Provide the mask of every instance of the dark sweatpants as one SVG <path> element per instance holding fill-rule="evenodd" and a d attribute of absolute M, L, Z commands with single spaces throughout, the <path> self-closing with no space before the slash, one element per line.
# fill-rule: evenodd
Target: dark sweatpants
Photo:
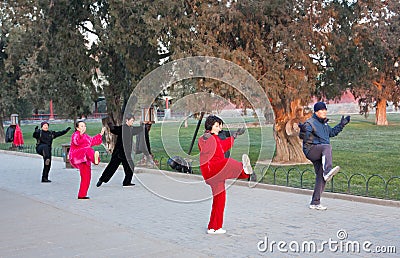
<path fill-rule="evenodd" d="M 330 144 L 321 144 L 319 145 L 314 145 L 307 154 L 306 157 L 313 163 L 316 176 L 316 180 L 313 194 L 311 204 L 316 205 L 320 204 L 320 200 L 321 196 L 324 191 L 326 182 L 322 176 L 326 174 L 332 169 L 332 148 Z"/>
<path fill-rule="evenodd" d="M 105 182 L 106 183 L 109 181 L 116 171 L 121 163 L 122 163 L 124 169 L 125 177 L 123 181 L 123 185 L 127 185 L 130 184 L 133 176 L 133 172 L 134 166 L 133 161 L 130 161 L 130 162 L 126 159 L 119 158 L 118 155 L 113 155 L 108 165 L 107 166 L 99 179 L 101 182 Z M 131 166 L 128 164 L 131 163 Z"/>
<path fill-rule="evenodd" d="M 42 176 L 42 180 L 48 180 L 48 177 L 51 165 L 51 147 L 46 144 L 39 144 L 36 148 L 37 153 L 43 157 L 44 166 L 43 167 Z"/>

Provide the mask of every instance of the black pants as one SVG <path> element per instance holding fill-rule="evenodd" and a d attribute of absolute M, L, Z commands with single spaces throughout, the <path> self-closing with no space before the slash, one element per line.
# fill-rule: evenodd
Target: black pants
<path fill-rule="evenodd" d="M 37 153 L 43 157 L 43 162 L 44 164 L 42 174 L 42 180 L 47 180 L 49 175 L 49 173 L 51 166 L 51 157 L 52 159 L 51 147 L 46 144 L 39 144 L 36 148 Z"/>
<path fill-rule="evenodd" d="M 326 183 L 323 176 L 329 172 L 332 168 L 332 149 L 331 145 L 327 144 L 322 144 L 318 145 L 314 145 L 306 156 L 309 160 L 313 163 L 316 176 L 315 185 L 313 194 L 311 202 L 312 205 L 316 205 L 320 204 L 320 200 L 321 196 L 324 191 Z"/>
<path fill-rule="evenodd" d="M 146 124 L 145 135 L 145 140 L 147 148 L 147 152 L 149 152 L 144 154 L 148 155 L 152 155 L 149 136 L 149 132 L 151 125 L 148 129 Z"/>
<path fill-rule="evenodd" d="M 111 159 L 109 163 L 103 172 L 100 178 L 99 177 L 99 181 L 107 183 L 109 181 L 116 171 L 121 163 L 122 163 L 124 169 L 125 177 L 123 181 L 123 185 L 127 185 L 131 183 L 133 176 L 134 164 L 132 160 L 128 160 L 124 158 L 122 158 L 117 155 L 112 155 Z"/>

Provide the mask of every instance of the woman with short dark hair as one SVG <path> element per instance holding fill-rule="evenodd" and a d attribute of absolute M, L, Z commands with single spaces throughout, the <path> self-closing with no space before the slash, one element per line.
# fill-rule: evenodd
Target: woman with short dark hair
<path fill-rule="evenodd" d="M 209 234 L 223 234 L 227 232 L 222 227 L 226 197 L 225 184 L 225 180 L 237 178 L 242 179 L 248 179 L 253 172 L 249 158 L 245 153 L 242 157 L 242 163 L 231 158 L 226 158 L 225 153 L 233 146 L 234 140 L 238 135 L 244 133 L 243 129 L 239 130 L 223 140 L 218 135 L 222 129 L 223 121 L 218 116 L 210 115 L 205 122 L 205 133 L 198 139 L 198 145 L 200 152 L 200 170 L 205 181 L 211 188 L 213 196 L 213 200 L 211 214 L 207 232 Z"/>

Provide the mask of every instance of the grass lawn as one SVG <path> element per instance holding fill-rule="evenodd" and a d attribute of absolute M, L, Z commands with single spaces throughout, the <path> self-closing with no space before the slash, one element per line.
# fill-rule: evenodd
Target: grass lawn
<path fill-rule="evenodd" d="M 400 163 L 398 147 L 400 139 L 400 114 L 388 114 L 389 126 L 374 126 L 374 114 L 367 119 L 360 115 L 352 115 L 351 121 L 337 137 L 331 138 L 331 142 L 333 149 L 333 164 L 341 166 L 341 172 L 334 178 L 333 183 L 327 184 L 327 190 L 377 197 L 385 197 L 387 189 L 387 198 L 400 199 L 400 177 Z M 155 123 L 150 131 L 151 149 L 157 160 L 161 160 L 161 169 L 169 169 L 166 163 L 168 158 L 176 155 L 185 157 L 188 152 L 196 126 L 197 120 L 189 120 L 188 128 L 177 122 Z M 238 137 L 231 152 L 232 157 L 239 160 L 242 153 L 249 153 L 251 161 L 255 163 L 259 160 L 269 160 L 272 156 L 275 144 L 272 134 L 272 127 L 262 128 L 249 128 L 245 134 Z M 306 188 L 313 188 L 314 180 L 314 173 L 312 165 L 297 165 L 280 167 L 268 166 L 257 166 L 255 170 L 259 178 L 263 177 L 262 182 Z M 35 145 L 35 140 L 32 136 L 36 125 L 21 125 L 26 146 Z M 191 155 L 193 160 L 194 172 L 199 174 L 197 139 L 203 132 L 204 125 L 203 121 L 193 147 Z M 87 122 L 87 133 L 92 136 L 101 131 L 101 122 Z M 53 149 L 60 148 L 62 143 L 69 143 L 73 129 L 69 133 L 54 140 Z M 62 130 L 69 126 L 73 127 L 72 122 L 66 123 L 50 123 L 50 130 Z M 339 120 L 341 116 L 329 116 L 331 126 L 335 125 Z M 97 150 L 106 151 L 102 146 L 97 146 Z M 1 148 L 6 149 L 9 145 L 2 144 Z M 231 126 L 235 121 L 225 121 Z M 107 161 L 106 155 L 102 160 Z M 394 178 L 387 184 L 390 178 Z M 241 125 L 236 123 L 236 127 Z M 253 122 L 249 120 L 245 122 Z"/>

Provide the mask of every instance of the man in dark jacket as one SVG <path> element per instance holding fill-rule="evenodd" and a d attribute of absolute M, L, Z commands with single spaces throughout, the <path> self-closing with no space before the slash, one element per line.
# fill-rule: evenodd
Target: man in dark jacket
<path fill-rule="evenodd" d="M 41 130 L 36 126 L 34 131 L 33 136 L 37 141 L 36 148 L 36 152 L 43 157 L 44 164 L 41 183 L 49 183 L 52 181 L 48 179 L 48 177 L 51 165 L 52 149 L 52 143 L 54 139 L 67 133 L 71 128 L 71 126 L 62 131 L 53 131 L 49 130 L 49 123 L 45 121 L 41 123 Z"/>
<path fill-rule="evenodd" d="M 140 133 L 144 130 L 144 126 L 140 126 L 134 127 L 133 124 L 135 120 L 134 115 L 126 116 L 125 123 L 121 126 L 115 126 L 111 123 L 108 124 L 110 128 L 110 132 L 117 135 L 117 139 L 112 155 L 111 159 L 109 163 L 103 172 L 96 185 L 97 187 L 101 187 L 102 183 L 107 183 L 115 173 L 121 163 L 122 163 L 124 169 L 125 175 L 123 182 L 123 186 L 131 186 L 136 185 L 131 182 L 133 175 L 134 165 L 131 154 L 132 152 L 132 136 Z"/>
<path fill-rule="evenodd" d="M 336 126 L 332 128 L 328 125 L 327 112 L 327 108 L 324 102 L 317 102 L 314 106 L 314 113 L 312 117 L 307 120 L 304 124 L 299 124 L 300 130 L 300 138 L 303 139 L 303 151 L 307 158 L 313 163 L 316 175 L 316 181 L 312 198 L 310 209 L 323 210 L 328 209 L 320 204 L 320 197 L 325 188 L 326 182 L 330 181 L 334 175 L 338 173 L 340 169 L 339 165 L 333 168 L 332 163 L 332 148 L 330 144 L 330 137 L 333 137 L 337 135 L 343 130 L 344 126 L 350 122 L 350 116 L 346 117 L 342 116 L 341 121 Z"/>

